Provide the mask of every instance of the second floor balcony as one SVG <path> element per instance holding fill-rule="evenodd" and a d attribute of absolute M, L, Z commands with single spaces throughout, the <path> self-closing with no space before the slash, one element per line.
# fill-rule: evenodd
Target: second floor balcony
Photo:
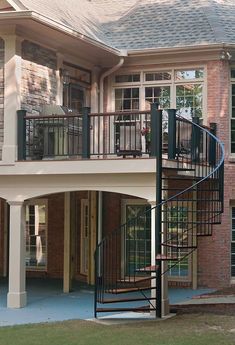
<path fill-rule="evenodd" d="M 151 111 L 137 111 L 102 113 L 90 113 L 88 108 L 84 108 L 82 114 L 79 114 L 63 110 L 63 115 L 52 114 L 54 115 L 27 116 L 25 111 L 22 110 L 18 111 L 18 160 L 36 161 L 45 160 L 70 160 L 93 159 L 101 159 L 140 158 L 156 157 L 156 138 L 159 134 L 156 122 L 156 118 L 159 114 L 162 118 L 162 148 L 163 154 L 166 159 L 173 159 L 191 161 L 200 156 L 209 155 L 210 148 L 204 148 L 202 142 L 204 139 L 197 135 L 197 127 L 193 128 L 188 120 L 176 116 L 176 111 L 172 109 L 164 112 L 153 106 Z M 198 123 L 198 117 L 193 121 Z"/>

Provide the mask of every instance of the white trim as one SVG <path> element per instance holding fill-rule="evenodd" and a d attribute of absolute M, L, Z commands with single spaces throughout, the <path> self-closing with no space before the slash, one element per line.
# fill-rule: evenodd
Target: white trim
<path fill-rule="evenodd" d="M 206 123 L 207 117 L 207 66 L 204 62 L 203 64 L 178 64 L 172 64 L 168 67 L 144 67 L 144 65 L 142 69 L 133 67 L 125 67 L 120 69 L 118 73 L 113 74 L 109 79 L 109 85 L 112 90 L 108 94 L 108 107 L 111 111 L 115 111 L 115 89 L 127 88 L 132 88 L 139 87 L 139 110 L 145 110 L 145 101 L 144 88 L 148 86 L 150 87 L 159 86 L 170 86 L 170 108 L 176 108 L 176 87 L 179 85 L 193 84 L 196 85 L 202 85 L 202 118 L 204 123 Z M 178 71 L 183 70 L 187 71 L 201 69 L 203 70 L 203 78 L 187 79 L 175 80 L 175 72 Z M 145 74 L 150 73 L 165 72 L 171 72 L 171 80 L 155 81 L 145 81 Z M 119 83 L 115 82 L 115 77 L 118 75 L 122 75 L 129 74 L 140 74 L 140 82 L 127 82 Z"/>
<path fill-rule="evenodd" d="M 142 199 L 138 199 L 132 198 L 134 199 L 122 199 L 121 202 L 121 224 L 127 223 L 126 222 L 126 206 L 131 205 L 143 205 L 141 206 L 147 205 L 145 206 L 149 205 L 151 207 L 147 201 L 148 200 Z M 125 255 L 125 242 L 124 244 L 125 238 L 124 240 L 123 234 L 121 241 L 122 241 L 121 248 L 121 259 L 122 257 L 121 264 L 121 268 L 122 276 L 124 276 L 125 268 L 125 264 L 126 260 Z"/>
<path fill-rule="evenodd" d="M 35 11 L 25 10 L 26 11 L 12 12 L 1 12 L 0 15 L 0 20 L 20 19 L 31 19 L 41 23 L 56 30 L 61 31 L 75 38 L 79 39 L 96 47 L 104 50 L 113 54 L 117 56 L 121 56 L 126 55 L 126 52 L 120 51 L 107 45 L 104 43 L 95 40 L 75 30 L 71 29 L 71 28 L 56 21 L 49 17 L 43 15 Z"/>
<path fill-rule="evenodd" d="M 27 10 L 27 9 L 20 1 L 16 0 L 6 0 L 6 2 L 8 2 L 10 6 L 12 6 L 16 11 Z"/>

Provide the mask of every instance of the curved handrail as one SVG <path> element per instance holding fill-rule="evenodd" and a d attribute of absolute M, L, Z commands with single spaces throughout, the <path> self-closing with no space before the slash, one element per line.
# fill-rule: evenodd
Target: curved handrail
<path fill-rule="evenodd" d="M 169 259 L 176 253 L 178 262 L 191 253 L 196 247 L 195 238 L 199 235 L 211 235 L 211 225 L 219 222 L 218 217 L 223 212 L 223 176 L 224 148 L 222 142 L 204 126 L 203 127 L 180 116 L 176 116 L 179 126 L 178 131 L 185 131 L 185 128 L 180 128 L 181 122 L 191 127 L 191 131 L 188 131 L 190 136 L 200 140 L 190 149 L 180 148 L 175 158 L 176 162 L 181 164 L 176 167 L 182 170 L 190 169 L 194 172 L 194 176 L 185 177 L 194 182 L 188 186 L 184 187 L 180 191 L 179 187 L 174 189 L 179 191 L 168 197 L 160 203 L 150 208 L 138 216 L 129 220 L 124 224 L 115 229 L 100 241 L 95 251 L 96 265 L 96 285 L 95 300 L 102 301 L 106 292 L 114 292 L 119 286 L 116 282 L 124 273 L 120 271 L 126 270 L 123 282 L 127 284 L 131 282 L 131 275 L 138 278 L 139 272 L 151 272 L 151 263 L 146 261 L 146 251 L 144 260 L 132 263 L 135 267 L 130 266 L 125 268 L 119 266 L 117 262 L 120 255 L 122 236 L 133 237 L 133 244 L 136 239 L 142 218 L 146 220 L 149 214 L 160 206 L 168 218 L 170 210 L 164 211 L 164 206 L 168 204 L 173 205 L 174 201 L 182 210 L 185 199 L 190 206 L 190 210 L 187 215 L 191 216 L 192 220 L 187 220 L 187 228 L 179 231 L 179 225 L 182 226 L 183 222 L 176 213 L 177 228 L 176 234 L 163 234 L 161 244 L 162 248 L 162 254 Z M 195 210 L 195 206 L 199 203 L 207 203 L 207 209 L 205 204 L 203 209 Z M 134 279 L 134 285 L 136 289 L 142 292 L 138 283 L 139 279 Z M 169 225 L 174 224 L 171 219 L 163 220 L 163 223 Z M 176 145 L 180 146 L 180 134 L 179 132 Z M 192 219 L 197 211 L 199 219 Z M 192 196 L 193 192 L 197 193 L 200 198 Z M 174 267 L 173 263 L 163 274 Z M 144 264 L 150 270 L 143 271 Z M 212 162 L 209 162 L 210 154 L 213 155 Z M 145 238 L 145 247 L 148 245 Z M 172 177 L 177 179 L 177 174 Z M 193 134 L 194 129 L 198 132 Z M 215 152 L 210 153 L 210 149 Z M 188 252 L 184 249 L 188 247 Z M 107 255 L 110 251 L 112 255 Z M 145 298 L 149 303 L 149 298 Z M 186 167 L 181 163 L 185 163 Z M 146 232 L 146 224 L 144 228 Z"/>

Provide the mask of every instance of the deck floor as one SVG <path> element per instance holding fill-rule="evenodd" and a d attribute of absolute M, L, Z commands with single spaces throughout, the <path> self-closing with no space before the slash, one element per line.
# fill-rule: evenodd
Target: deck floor
<path fill-rule="evenodd" d="M 62 291 L 62 280 L 29 279 L 26 286 L 27 290 L 27 298 L 28 302 L 26 308 L 14 309 L 7 309 L 7 281 L 0 280 L 0 326 L 6 326 L 22 324 L 48 322 L 63 321 L 73 319 L 80 319 L 85 320 L 94 318 L 93 310 L 94 306 L 94 296 L 93 289 L 88 286 L 77 284 L 74 287 L 74 291 L 68 294 L 64 294 Z M 190 300 L 193 296 L 203 294 L 212 291 L 207 289 L 196 290 L 186 289 L 169 289 L 169 294 L 170 304 L 178 304 Z M 102 315 L 100 316 L 107 316 L 108 314 Z"/>

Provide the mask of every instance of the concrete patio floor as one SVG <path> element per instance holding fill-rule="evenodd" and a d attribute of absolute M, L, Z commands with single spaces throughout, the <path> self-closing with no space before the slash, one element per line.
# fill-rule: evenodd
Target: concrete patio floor
<path fill-rule="evenodd" d="M 68 294 L 64 294 L 62 291 L 62 280 L 28 279 L 27 282 L 27 295 L 28 303 L 25 308 L 17 309 L 7 309 L 7 281 L 0 280 L 0 326 L 6 326 L 22 324 L 48 322 L 63 321 L 73 319 L 80 319 L 85 320 L 94 318 L 94 296 L 93 289 L 88 286 L 77 284 L 74 287 L 74 291 Z M 202 294 L 212 291 L 208 289 L 200 289 L 196 290 L 186 289 L 169 289 L 169 293 L 170 305 L 175 304 L 184 303 L 190 300 L 193 296 Z M 106 316 L 109 314 L 103 314 L 99 316 Z M 135 313 L 140 316 L 140 313 Z"/>

